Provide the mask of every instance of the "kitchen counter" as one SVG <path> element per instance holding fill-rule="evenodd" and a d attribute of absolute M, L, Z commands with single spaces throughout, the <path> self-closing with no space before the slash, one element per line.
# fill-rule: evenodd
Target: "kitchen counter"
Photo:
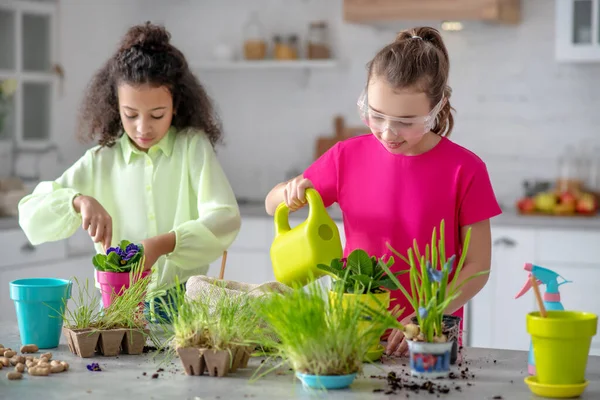
<path fill-rule="evenodd" d="M 63 341 L 59 348 L 40 352 L 51 351 L 54 359 L 66 361 L 71 365 L 69 371 L 47 377 L 34 377 L 25 373 L 21 381 L 8 381 L 5 374 L 13 368 L 6 368 L 0 371 L 0 392 L 5 399 L 55 399 L 59 400 L 123 398 L 163 399 L 167 398 L 186 399 L 278 399 L 326 397 L 333 399 L 385 399 L 390 397 L 384 393 L 388 390 L 385 380 L 371 376 L 385 376 L 390 371 L 395 371 L 399 377 L 409 370 L 401 365 L 407 361 L 399 358 L 388 365 L 366 365 L 364 374 L 358 378 L 349 389 L 320 394 L 305 392 L 301 385 L 287 369 L 272 373 L 253 383 L 248 381 L 259 363 L 259 359 L 252 359 L 249 368 L 223 378 L 188 376 L 184 374 L 178 359 L 162 366 L 149 355 L 85 359 L 77 358 L 70 353 Z M 448 385 L 451 389 L 448 394 L 440 394 L 438 398 L 451 400 L 467 398 L 517 400 L 534 398 L 524 382 L 527 353 L 523 352 L 469 348 L 463 350 L 462 367 L 454 366 L 453 370 L 459 378 L 447 381 L 436 379 L 435 384 Z M 590 383 L 581 399 L 600 399 L 600 357 L 590 357 L 586 377 Z M 0 338 L 5 346 L 19 348 L 17 328 L 14 324 L 0 324 Z M 438 395 L 422 391 L 418 394 L 405 388 L 396 392 L 401 398 L 420 399 L 437 399 Z M 93 362 L 98 362 L 103 371 L 90 373 L 85 366 Z M 461 372 L 468 368 L 469 379 L 460 379 Z M 424 381 L 406 377 L 409 382 L 421 383 Z M 151 378 L 160 368 L 164 368 L 156 378 Z"/>
<path fill-rule="evenodd" d="M 17 217 L 0 217 L 0 230 L 20 229 Z"/>
<path fill-rule="evenodd" d="M 577 216 L 570 217 L 538 216 L 527 216 L 521 215 L 513 208 L 503 209 L 503 214 L 492 219 L 492 224 L 497 226 L 527 228 L 570 229 L 580 229 L 600 230 L 600 215 L 591 217 Z M 240 210 L 242 217 L 256 217 L 273 218 L 266 213 L 263 202 L 255 201 L 257 202 L 246 202 L 240 204 Z M 338 205 L 336 204 L 328 208 L 328 212 L 332 219 L 338 222 L 342 222 L 342 213 Z M 308 207 L 306 207 L 290 214 L 290 218 L 303 220 L 307 218 L 308 214 Z"/>

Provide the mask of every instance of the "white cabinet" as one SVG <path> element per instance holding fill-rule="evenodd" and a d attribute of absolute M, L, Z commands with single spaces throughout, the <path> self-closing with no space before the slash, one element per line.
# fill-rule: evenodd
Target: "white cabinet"
<path fill-rule="evenodd" d="M 600 298 L 594 295 L 597 290 L 597 283 L 600 279 L 600 232 L 588 229 L 568 229 L 505 227 L 492 226 L 492 269 L 487 285 L 467 305 L 467 342 L 469 346 L 519 350 L 529 350 L 530 337 L 526 330 L 526 314 L 538 309 L 532 289 L 517 300 L 514 296 L 521 290 L 529 275 L 523 268 L 525 263 L 531 263 L 552 270 L 571 282 L 560 287 L 561 301 L 565 309 L 590 312 L 600 315 Z M 590 354 L 600 356 L 600 339 L 598 335 L 593 338 Z M 542 284 L 540 290 L 543 294 L 546 289 Z"/>
<path fill-rule="evenodd" d="M 556 10 L 556 18 L 555 53 L 557 61 L 574 62 L 600 62 L 600 0 L 555 0 Z"/>
<path fill-rule="evenodd" d="M 49 277 L 65 279 L 71 279 L 76 278 L 82 285 L 87 278 L 92 289 L 94 280 L 93 275 L 94 270 L 91 265 L 89 256 L 58 260 L 50 262 L 39 263 L 0 269 L 0 321 L 16 321 L 16 316 L 13 302 L 10 298 L 9 290 L 9 284 L 12 280 L 39 277 Z"/>
<path fill-rule="evenodd" d="M 63 241 L 45 243 L 37 246 L 33 246 L 20 228 L 14 229 L 0 230 L 0 269 L 12 266 L 52 261 L 65 258 L 66 256 L 66 243 Z M 5 288 L 0 285 L 0 292 Z"/>
<path fill-rule="evenodd" d="M 228 250 L 224 279 L 258 284 L 275 280 L 270 257 L 270 248 L 275 234 L 273 218 L 262 217 L 242 217 L 242 223 L 239 235 Z M 211 264 L 207 276 L 218 277 L 220 272 L 221 264 L 221 258 Z M 343 247 L 345 240 L 342 222 L 337 222 Z M 300 223 L 302 219 L 295 217 L 291 217 L 289 223 L 292 228 Z"/>
<path fill-rule="evenodd" d="M 532 310 L 535 304 L 531 292 L 515 301 L 515 297 L 527 279 L 528 274 L 523 268 L 525 263 L 534 261 L 534 249 L 535 231 L 531 229 L 496 227 L 492 226 L 492 263 L 489 278 L 486 286 L 468 303 L 467 342 L 470 346 L 522 350 L 528 349 L 529 339 L 525 327 L 526 313 Z"/>
<path fill-rule="evenodd" d="M 46 147 L 52 141 L 53 107 L 57 100 L 58 77 L 61 73 L 61 68 L 56 66 L 56 25 L 57 4 L 53 2 L 10 1 L 0 5 L 0 75 L 0 80 L 16 80 L 16 95 L 10 99 L 8 104 L 4 104 L 0 95 L 0 141 L 14 139 L 20 147 Z"/>

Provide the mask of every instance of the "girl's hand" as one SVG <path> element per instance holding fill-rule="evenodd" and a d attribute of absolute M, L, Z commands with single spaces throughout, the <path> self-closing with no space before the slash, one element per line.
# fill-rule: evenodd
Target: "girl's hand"
<path fill-rule="evenodd" d="M 390 356 L 392 355 L 399 357 L 406 355 L 408 349 L 408 345 L 405 337 L 403 332 L 395 328 L 391 333 L 388 339 L 388 342 L 386 350 L 386 354 Z"/>
<path fill-rule="evenodd" d="M 112 226 L 112 218 L 100 203 L 95 199 L 89 196 L 79 195 L 73 200 L 73 204 L 75 211 L 81 214 L 82 220 L 82 228 L 86 230 L 95 243 L 102 243 L 105 250 L 110 247 L 112 240 L 113 227 Z"/>
<path fill-rule="evenodd" d="M 161 255 L 157 250 L 157 247 L 152 237 L 141 242 L 144 249 L 145 262 L 144 265 L 144 271 L 151 269 Z"/>
<path fill-rule="evenodd" d="M 393 329 L 391 333 L 388 338 L 388 342 L 386 350 L 386 354 L 395 356 L 399 357 L 407 355 L 408 351 L 408 344 L 403 332 L 397 329 Z M 412 323 L 412 314 L 401 321 L 401 325 L 405 326 Z"/>
<path fill-rule="evenodd" d="M 150 270 L 153 266 L 161 256 L 166 255 L 174 251 L 176 244 L 176 236 L 174 232 L 170 232 L 143 240 L 141 243 L 144 249 L 145 261 L 144 270 Z"/>
<path fill-rule="evenodd" d="M 295 211 L 305 206 L 307 202 L 305 195 L 306 188 L 313 188 L 313 185 L 311 181 L 302 177 L 303 176 L 298 176 L 287 183 L 283 191 L 284 201 L 286 205 L 291 211 Z"/>

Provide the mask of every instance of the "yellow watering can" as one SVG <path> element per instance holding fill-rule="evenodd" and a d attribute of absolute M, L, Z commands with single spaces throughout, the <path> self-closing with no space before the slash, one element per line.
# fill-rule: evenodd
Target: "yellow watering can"
<path fill-rule="evenodd" d="M 303 286 L 325 275 L 327 273 L 317 268 L 317 264 L 323 264 L 330 265 L 333 258 L 342 258 L 343 252 L 338 227 L 328 214 L 321 198 L 317 191 L 313 189 L 306 189 L 309 211 L 308 218 L 291 230 L 289 223 L 289 209 L 283 202 L 278 206 L 274 214 L 275 236 L 271 246 L 270 253 L 275 279 L 280 282 L 289 286 L 296 284 Z"/>

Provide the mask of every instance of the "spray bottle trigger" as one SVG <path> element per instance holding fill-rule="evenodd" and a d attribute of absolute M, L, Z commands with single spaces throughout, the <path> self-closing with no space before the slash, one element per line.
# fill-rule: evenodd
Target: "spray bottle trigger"
<path fill-rule="evenodd" d="M 567 283 L 573 283 L 573 281 L 566 280 L 566 279 L 561 276 L 559 277 L 563 279 L 563 281 L 559 283 L 558 282 L 558 286 L 560 286 Z"/>

